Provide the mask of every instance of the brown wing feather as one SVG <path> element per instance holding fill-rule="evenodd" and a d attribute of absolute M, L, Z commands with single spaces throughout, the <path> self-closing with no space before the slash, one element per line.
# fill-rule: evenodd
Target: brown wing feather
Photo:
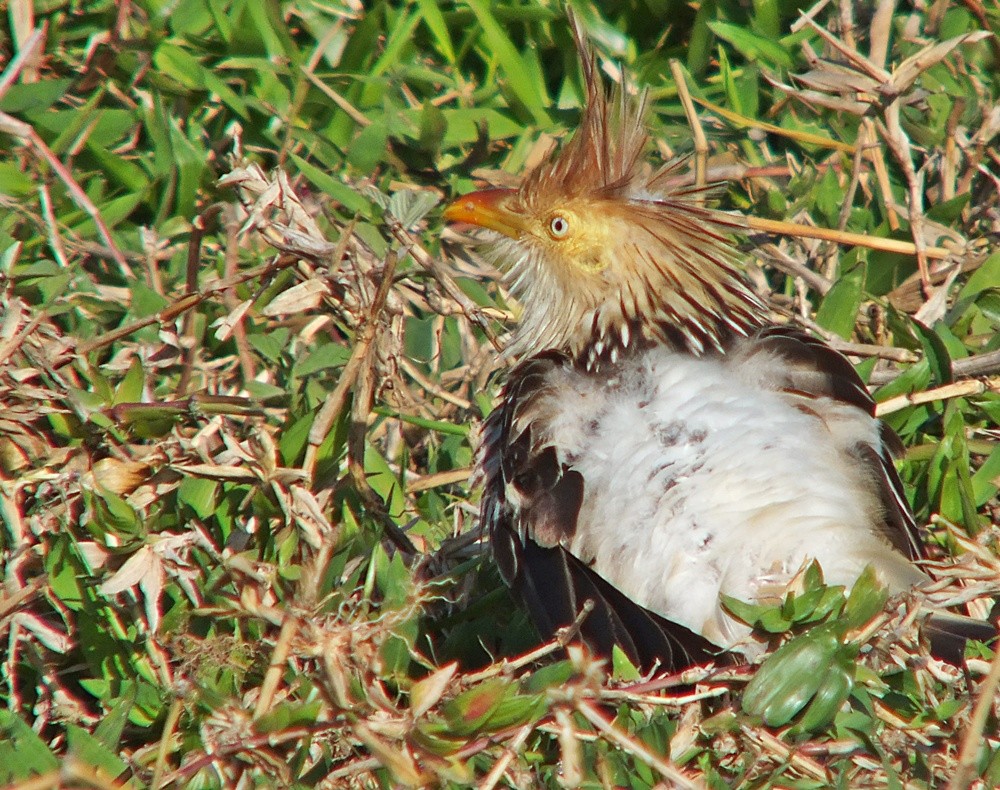
<path fill-rule="evenodd" d="M 844 356 L 822 341 L 795 327 L 766 327 L 749 340 L 750 353 L 771 353 L 786 361 L 785 380 L 779 388 L 808 398 L 827 397 L 853 406 L 874 417 L 875 404 L 854 368 Z M 895 433 L 885 423 L 880 423 L 880 447 L 862 443 L 849 450 L 866 471 L 873 484 L 882 508 L 882 521 L 874 525 L 895 548 L 913 560 L 924 558 L 925 550 L 892 458 L 901 451 L 902 445 Z"/>
<path fill-rule="evenodd" d="M 493 553 L 503 578 L 526 605 L 542 638 L 551 639 L 560 628 L 573 624 L 588 600 L 594 606 L 580 626 L 580 636 L 596 654 L 610 658 L 614 644 L 618 644 L 634 664 L 646 671 L 678 669 L 715 658 L 718 648 L 697 634 L 634 603 L 560 544 L 574 534 L 586 484 L 579 472 L 559 462 L 558 448 L 539 441 L 537 426 L 524 419 L 536 397 L 545 390 L 545 375 L 557 366 L 571 363 L 565 355 L 549 352 L 527 360 L 512 371 L 499 406 L 485 423 L 479 464 L 484 476 L 482 519 L 489 531 Z"/>

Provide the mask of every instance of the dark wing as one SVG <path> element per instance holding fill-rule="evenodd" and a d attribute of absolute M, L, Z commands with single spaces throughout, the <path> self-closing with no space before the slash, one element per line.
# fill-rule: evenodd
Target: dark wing
<path fill-rule="evenodd" d="M 764 328 L 749 341 L 747 354 L 766 353 L 778 356 L 787 363 L 784 368 L 785 381 L 776 383 L 780 389 L 806 398 L 827 397 L 853 406 L 874 417 L 875 404 L 854 368 L 844 356 L 822 341 L 797 328 L 783 326 Z M 882 506 L 882 522 L 875 525 L 891 545 L 912 560 L 925 558 L 925 550 L 904 493 L 902 483 L 893 463 L 893 457 L 902 451 L 902 445 L 898 437 L 886 424 L 880 423 L 881 448 L 863 442 L 849 450 L 860 466 L 866 470 Z"/>
<path fill-rule="evenodd" d="M 634 664 L 644 670 L 676 670 L 717 658 L 718 648 L 695 633 L 636 604 L 560 544 L 575 532 L 586 483 L 580 473 L 560 461 L 557 448 L 542 441 L 541 432 L 531 416 L 538 397 L 545 393 L 547 374 L 570 361 L 557 352 L 547 352 L 523 362 L 512 371 L 498 407 L 485 422 L 479 463 L 484 479 L 482 521 L 489 531 L 493 553 L 503 578 L 523 601 L 543 639 L 552 639 L 560 628 L 573 624 L 589 600 L 593 607 L 580 625 L 579 636 L 596 653 L 609 659 L 617 643 Z"/>

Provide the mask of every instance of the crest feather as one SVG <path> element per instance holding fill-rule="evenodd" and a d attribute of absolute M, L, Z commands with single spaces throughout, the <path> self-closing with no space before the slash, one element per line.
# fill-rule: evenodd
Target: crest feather
<path fill-rule="evenodd" d="M 554 191 L 565 197 L 578 197 L 586 195 L 614 198 L 622 194 L 648 170 L 642 159 L 648 139 L 645 123 L 647 102 L 645 90 L 634 98 L 626 96 L 626 89 L 617 82 L 609 95 L 602 82 L 595 52 L 587 40 L 578 19 L 571 15 L 571 26 L 581 62 L 586 98 L 580 125 L 573 136 L 553 158 L 534 169 L 526 178 L 521 193 L 543 200 Z"/>

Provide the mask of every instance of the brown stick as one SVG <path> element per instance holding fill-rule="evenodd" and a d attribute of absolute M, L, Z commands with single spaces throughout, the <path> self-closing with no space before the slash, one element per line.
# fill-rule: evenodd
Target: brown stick
<path fill-rule="evenodd" d="M 998 686 L 1000 686 L 1000 649 L 993 658 L 989 674 L 980 688 L 977 700 L 967 729 L 964 736 L 955 773 L 948 785 L 948 790 L 964 790 L 971 785 L 971 781 L 975 772 L 975 764 L 978 753 L 984 743 L 983 735 L 987 719 L 993 707 Z"/>
<path fill-rule="evenodd" d="M 912 255 L 918 255 L 918 249 L 916 244 L 902 240 L 877 238 L 861 234 L 757 217 L 747 217 L 747 224 L 752 229 L 775 234 L 818 239 L 848 245 L 864 247 L 881 251 Z M 927 257 L 942 259 L 952 254 L 949 250 L 939 247 L 927 247 L 922 250 Z"/>

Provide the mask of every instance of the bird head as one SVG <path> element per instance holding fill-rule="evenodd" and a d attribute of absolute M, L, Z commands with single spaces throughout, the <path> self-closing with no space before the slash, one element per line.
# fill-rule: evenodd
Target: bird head
<path fill-rule="evenodd" d="M 482 190 L 463 196 L 444 209 L 445 220 L 475 225 L 488 231 L 487 255 L 506 273 L 512 293 L 524 305 L 521 319 L 508 352 L 516 355 L 554 349 L 565 351 L 592 370 L 641 346 L 667 342 L 697 355 L 723 349 L 729 336 L 746 334 L 761 324 L 763 309 L 736 267 L 731 233 L 745 226 L 741 217 L 706 208 L 699 199 L 704 190 L 677 186 L 678 163 L 654 170 L 643 161 L 648 137 L 645 126 L 645 96 L 631 97 L 619 86 L 608 95 L 600 79 L 595 57 L 577 26 L 573 26 L 582 61 L 587 100 L 579 128 L 569 141 L 525 177 L 519 188 Z"/>

